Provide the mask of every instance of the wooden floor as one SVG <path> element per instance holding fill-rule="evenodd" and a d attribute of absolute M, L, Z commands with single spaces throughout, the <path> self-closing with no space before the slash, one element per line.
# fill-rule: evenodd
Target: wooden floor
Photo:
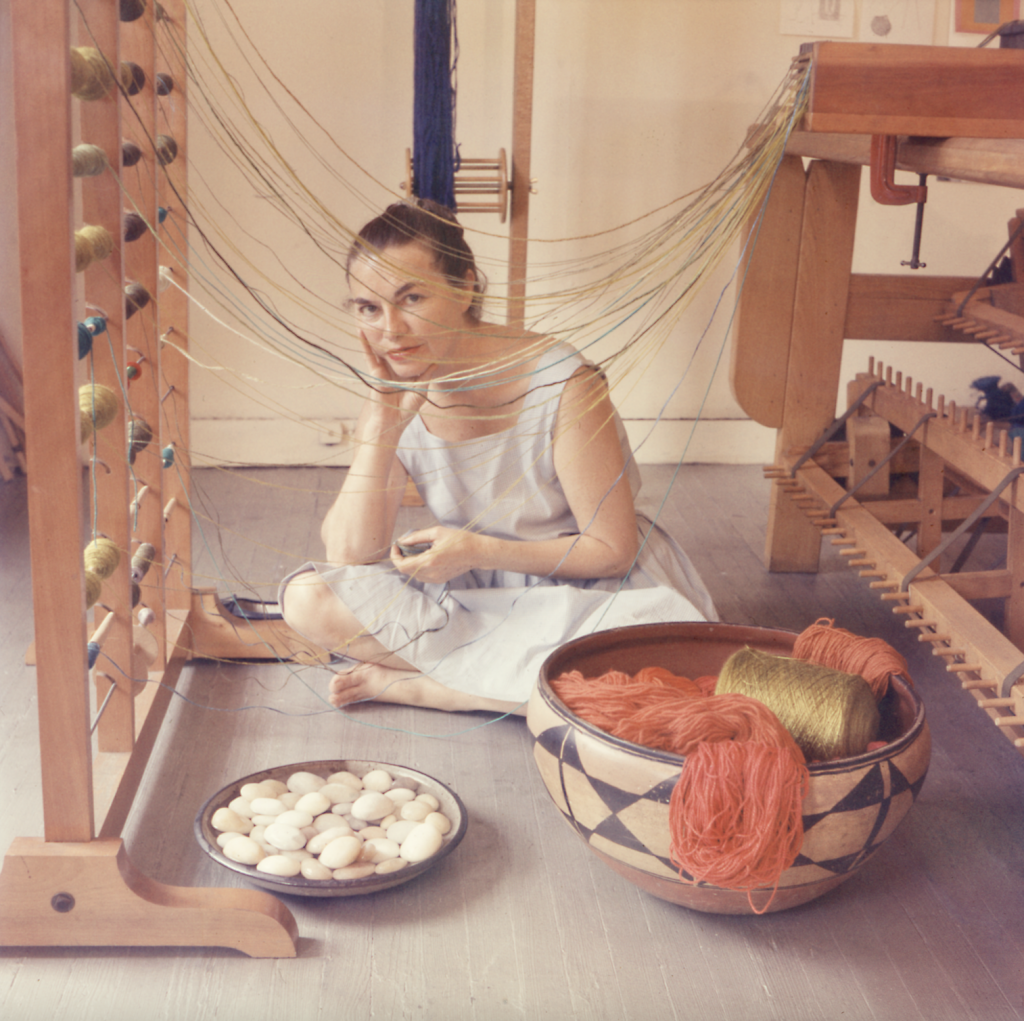
<path fill-rule="evenodd" d="M 298 960 L 254 960 L 229 950 L 132 949 L 0 951 L 0 1014 L 11 1021 L 55 1021 L 393 1019 L 721 1021 L 993 1020 L 1024 1017 L 1024 762 L 964 693 L 829 548 L 818 575 L 767 575 L 761 565 L 768 488 L 753 467 L 687 466 L 672 487 L 661 518 L 688 549 L 728 621 L 801 629 L 821 615 L 861 634 L 881 636 L 904 650 L 926 703 L 935 743 L 931 769 L 916 808 L 878 855 L 850 881 L 810 905 L 763 917 L 708 916 L 646 896 L 598 862 L 550 804 L 533 766 L 529 738 L 523 721 L 366 705 L 347 717 L 325 710 L 326 672 L 278 664 L 253 666 L 200 663 L 186 668 L 126 834 L 135 865 L 155 879 L 182 885 L 231 885 L 233 880 L 203 856 L 192 835 L 192 819 L 207 796 L 236 777 L 272 765 L 335 756 L 407 763 L 452 785 L 467 805 L 471 826 L 463 844 L 431 873 L 404 887 L 363 898 L 289 902 L 302 934 Z M 197 505 L 211 520 L 195 543 L 198 580 L 228 593 L 273 595 L 276 578 L 318 551 L 318 521 L 340 477 L 336 470 L 197 472 Z M 21 664 L 31 633 L 23 478 L 0 488 L 3 575 L 0 587 L 0 844 L 42 833 L 33 671 Z M 671 470 L 645 469 L 644 507 L 660 505 Z"/>

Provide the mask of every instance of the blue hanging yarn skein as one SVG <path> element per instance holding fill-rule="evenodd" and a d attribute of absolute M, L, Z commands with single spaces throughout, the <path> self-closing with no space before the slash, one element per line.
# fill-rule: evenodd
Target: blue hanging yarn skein
<path fill-rule="evenodd" d="M 414 72 L 413 177 L 415 194 L 420 197 L 432 199 L 450 208 L 455 208 L 454 186 L 455 160 L 454 126 L 455 110 L 454 65 L 452 59 L 452 43 L 455 18 L 455 0 L 416 0 L 414 20 Z"/>

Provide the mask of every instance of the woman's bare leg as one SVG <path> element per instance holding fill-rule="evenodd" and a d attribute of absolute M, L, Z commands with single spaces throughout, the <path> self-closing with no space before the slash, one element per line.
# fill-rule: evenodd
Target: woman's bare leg
<path fill-rule="evenodd" d="M 314 570 L 297 576 L 288 584 L 282 603 L 282 611 L 287 624 L 322 648 L 361 661 L 358 665 L 335 675 L 330 684 L 330 702 L 336 706 L 371 700 L 453 711 L 473 711 L 482 710 L 525 715 L 525 708 L 518 703 L 477 696 L 452 689 L 420 673 L 410 664 L 365 633 L 363 627 L 348 608 L 323 581 Z"/>

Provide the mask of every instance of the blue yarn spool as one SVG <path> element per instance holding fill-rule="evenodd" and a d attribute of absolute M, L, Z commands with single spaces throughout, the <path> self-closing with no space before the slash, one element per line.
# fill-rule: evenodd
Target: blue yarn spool
<path fill-rule="evenodd" d="M 94 666 L 102 647 L 97 643 L 91 641 L 87 643 L 88 663 L 88 668 L 91 670 Z"/>
<path fill-rule="evenodd" d="M 416 0 L 414 20 L 414 78 L 413 173 L 414 191 L 419 197 L 432 199 L 450 208 L 455 209 L 454 181 L 456 158 L 454 135 L 455 106 L 454 65 L 452 58 L 452 42 L 454 35 L 455 0 Z"/>
<path fill-rule="evenodd" d="M 104 332 L 107 326 L 105 318 L 101 317 L 90 317 L 77 324 L 78 359 L 84 358 L 92 349 L 92 339 L 94 335 Z"/>
<path fill-rule="evenodd" d="M 173 446 L 168 446 L 162 449 L 162 464 L 163 468 L 170 468 L 174 463 L 174 450 Z"/>

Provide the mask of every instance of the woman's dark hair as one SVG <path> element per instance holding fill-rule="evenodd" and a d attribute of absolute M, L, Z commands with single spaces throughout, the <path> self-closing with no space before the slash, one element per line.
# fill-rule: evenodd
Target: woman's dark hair
<path fill-rule="evenodd" d="M 464 287 L 468 274 L 472 272 L 474 294 L 469 313 L 475 320 L 480 318 L 483 293 L 486 287 L 486 279 L 476 266 L 474 256 L 464 237 L 464 231 L 452 210 L 429 198 L 394 203 L 364 226 L 349 249 L 344 271 L 348 281 L 353 261 L 362 256 L 378 256 L 389 248 L 415 243 L 423 244 L 433 253 L 435 268 L 455 287 Z"/>

